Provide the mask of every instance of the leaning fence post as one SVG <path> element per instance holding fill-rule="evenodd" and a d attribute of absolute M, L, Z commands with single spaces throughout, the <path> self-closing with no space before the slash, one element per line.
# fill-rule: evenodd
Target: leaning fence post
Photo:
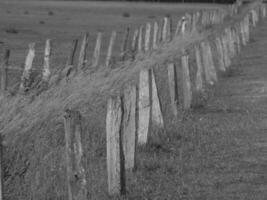
<path fill-rule="evenodd" d="M 125 169 L 128 170 L 133 170 L 135 167 L 136 156 L 135 150 L 136 152 L 137 121 L 137 114 L 136 110 L 137 106 L 137 87 L 135 86 L 130 86 L 125 89 L 123 99 L 123 133 L 122 137 L 124 154 L 125 160 Z"/>
<path fill-rule="evenodd" d="M 8 66 L 9 64 L 10 50 L 8 49 L 5 50 L 4 58 L 1 68 L 1 90 L 3 94 L 7 89 L 8 81 Z"/>
<path fill-rule="evenodd" d="M 101 44 L 102 40 L 102 32 L 98 32 L 96 42 L 94 51 L 93 56 L 93 62 L 92 66 L 95 67 L 98 65 L 100 57 Z"/>
<path fill-rule="evenodd" d="M 136 54 L 138 42 L 138 34 L 139 32 L 137 28 L 134 32 L 131 46 L 131 50 L 134 54 L 135 52 Z"/>
<path fill-rule="evenodd" d="M 116 37 L 116 31 L 112 31 L 111 37 L 110 40 L 107 54 L 106 61 L 106 67 L 109 67 L 110 66 L 111 56 L 112 58 L 112 53 Z"/>
<path fill-rule="evenodd" d="M 174 63 L 170 63 L 169 65 L 168 63 L 168 76 L 169 90 L 171 101 L 172 111 L 175 117 L 179 116 L 178 115 L 178 94 L 177 77 L 177 72 L 176 67 Z"/>
<path fill-rule="evenodd" d="M 35 43 L 31 43 L 30 45 L 29 43 L 29 51 L 27 56 L 25 62 L 24 70 L 21 79 L 20 90 L 21 92 L 25 92 L 30 86 L 31 82 L 30 78 L 33 61 L 33 60 L 35 56 Z"/>
<path fill-rule="evenodd" d="M 87 34 L 86 32 L 83 38 L 81 46 L 80 51 L 78 62 L 78 69 L 80 69 L 84 67 L 85 67 L 86 61 L 87 63 L 86 56 L 86 52 L 88 44 L 89 36 L 88 32 Z"/>
<path fill-rule="evenodd" d="M 127 27 L 125 34 L 123 38 L 121 49 L 121 60 L 124 61 L 126 57 L 127 51 L 128 41 L 130 30 L 130 29 L 131 28 Z"/>
<path fill-rule="evenodd" d="M 51 74 L 50 68 L 50 64 L 51 48 L 51 40 L 49 39 L 47 40 L 46 41 L 45 49 L 44 58 L 43 74 L 42 79 L 43 81 L 48 82 L 49 80 L 49 78 Z"/>
<path fill-rule="evenodd" d="M 66 164 L 67 172 L 68 197 L 68 200 L 87 200 L 87 195 L 85 171 L 82 165 L 82 160 L 83 152 L 81 140 L 82 129 L 81 124 L 81 116 L 79 112 L 67 109 L 64 114 L 65 141 Z"/>
<path fill-rule="evenodd" d="M 189 57 L 186 53 L 186 55 L 183 55 L 181 59 L 182 65 L 182 74 L 183 92 L 183 108 L 186 109 L 190 109 L 191 105 L 192 97 L 191 84 L 189 68 Z"/>
<path fill-rule="evenodd" d="M 116 195 L 125 194 L 125 171 L 123 151 L 122 140 L 121 135 L 122 137 L 122 122 L 123 116 L 121 96 L 116 96 L 118 97 L 108 99 L 107 111 L 106 124 L 106 134 L 107 142 L 106 141 L 107 148 L 107 160 L 108 182 L 108 191 L 110 195 Z"/>

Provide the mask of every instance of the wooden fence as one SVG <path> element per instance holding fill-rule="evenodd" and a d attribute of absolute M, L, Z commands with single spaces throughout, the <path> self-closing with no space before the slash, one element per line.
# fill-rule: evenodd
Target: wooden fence
<path fill-rule="evenodd" d="M 145 145 L 154 137 L 151 130 L 160 129 L 164 130 L 165 124 L 158 92 L 158 83 L 152 67 L 140 70 L 139 85 L 128 85 L 122 95 L 112 97 L 108 100 L 107 107 L 106 125 L 108 186 L 109 195 L 121 195 L 126 193 L 126 170 L 136 170 L 136 148 L 140 145 Z M 177 69 L 177 63 L 171 62 L 167 64 L 167 71 L 169 95 L 173 116 L 178 117 L 180 108 L 186 110 L 191 109 L 196 93 L 203 94 L 206 88 L 216 84 L 219 75 L 229 69 L 232 60 L 250 40 L 250 33 L 260 20 L 266 17 L 266 7 L 262 4 L 256 4 L 247 11 L 242 20 L 238 20 L 234 23 L 224 28 L 221 34 L 217 34 L 211 39 L 206 39 L 194 45 L 193 49 L 196 62 L 195 66 L 190 66 L 189 58 L 193 55 L 188 53 L 188 49 L 183 49 L 183 53 L 179 59 L 181 69 Z M 175 25 L 169 17 L 164 17 L 162 24 L 157 22 L 145 24 L 133 31 L 133 37 L 129 38 L 130 27 L 126 29 L 120 49 L 120 61 L 133 60 L 140 54 L 157 49 L 162 45 L 190 33 L 204 30 L 207 26 L 220 24 L 224 22 L 225 17 L 237 15 L 242 4 L 239 1 L 229 7 L 229 13 L 218 10 L 197 12 L 183 16 L 177 23 L 175 29 L 171 26 Z M 95 68 L 99 66 L 102 38 L 102 33 L 98 32 L 96 43 L 92 59 L 89 64 L 86 52 L 89 34 L 84 35 L 80 49 L 78 63 L 74 64 L 74 56 L 77 52 L 77 46 L 78 40 L 74 40 L 65 68 L 56 75 L 52 76 L 50 65 L 52 46 L 52 41 L 48 39 L 45 46 L 43 70 L 39 81 L 33 80 L 32 74 L 33 70 L 33 61 L 35 57 L 35 43 L 29 44 L 29 48 L 20 82 L 19 82 L 18 92 L 25 95 L 30 92 L 38 90 L 38 94 L 50 86 L 69 79 L 77 73 L 87 67 Z M 82 117 L 78 111 L 66 110 L 64 114 L 66 157 L 68 200 L 87 200 L 87 195 L 85 171 L 82 165 L 83 148 L 81 142 L 82 129 L 81 124 Z M 13 69 L 9 65 L 10 50 L 6 49 L 1 67 L 1 95 L 7 95 L 9 91 L 8 70 Z M 113 49 L 117 33 L 112 31 L 104 67 L 110 67 Z M 3 174 L 0 169 L 0 200 L 3 200 Z M 0 160 L 2 165 L 2 147 L 0 153 Z M 210 47 L 215 43 L 215 51 Z M 193 67 L 196 73 L 190 73 Z M 215 55 L 217 60 L 215 63 Z"/>

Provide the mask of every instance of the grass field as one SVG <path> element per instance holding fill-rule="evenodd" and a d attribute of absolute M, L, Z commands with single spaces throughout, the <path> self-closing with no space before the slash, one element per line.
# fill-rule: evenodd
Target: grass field
<path fill-rule="evenodd" d="M 123 33 L 129 25 L 132 34 L 134 29 L 147 22 L 151 22 L 157 20 L 161 23 L 163 16 L 170 15 L 173 19 L 175 24 L 179 18 L 186 12 L 191 12 L 200 9 L 208 9 L 218 7 L 218 5 L 206 4 L 172 4 L 132 3 L 110 2 L 81 2 L 77 1 L 73 2 L 65 1 L 0 1 L 0 50 L 5 46 L 11 49 L 11 63 L 15 65 L 21 65 L 24 61 L 29 43 L 33 42 L 37 42 L 37 55 L 34 66 L 40 66 L 42 63 L 42 58 L 45 40 L 49 38 L 54 41 L 52 67 L 54 68 L 65 64 L 71 42 L 74 38 L 81 38 L 83 33 L 88 32 L 90 33 L 88 52 L 88 58 L 91 58 L 96 38 L 97 31 L 102 31 L 104 35 L 101 55 L 104 60 L 109 40 L 112 29 L 118 32 L 114 55 L 118 55 Z"/>

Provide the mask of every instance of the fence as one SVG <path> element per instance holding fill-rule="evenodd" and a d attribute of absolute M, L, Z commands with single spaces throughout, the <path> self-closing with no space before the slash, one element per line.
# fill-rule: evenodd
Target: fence
<path fill-rule="evenodd" d="M 110 98 L 108 102 L 106 122 L 107 156 L 108 190 L 110 195 L 125 194 L 126 190 L 125 176 L 127 170 L 132 170 L 136 168 L 136 149 L 138 145 L 145 145 L 153 139 L 152 130 L 164 129 L 165 123 L 157 87 L 158 83 L 153 68 L 140 70 L 139 84 L 128 86 L 121 95 Z M 190 54 L 189 49 L 183 49 L 182 54 L 179 59 L 182 68 L 178 68 L 175 62 L 168 63 L 167 67 L 168 87 L 173 117 L 179 115 L 179 108 L 186 110 L 192 107 L 196 98 L 204 93 L 208 87 L 217 83 L 219 74 L 224 72 L 231 66 L 231 61 L 249 41 L 251 28 L 255 27 L 261 18 L 266 18 L 266 8 L 261 4 L 256 3 L 245 13 L 242 20 L 237 19 L 231 26 L 224 27 L 221 34 L 214 34 L 212 38 L 205 38 L 202 42 L 194 44 L 193 54 Z M 134 31 L 133 38 L 129 38 L 130 29 L 128 27 L 124 35 L 119 61 L 138 59 L 138 55 L 157 49 L 161 46 L 178 38 L 182 38 L 187 34 L 204 31 L 208 26 L 222 24 L 226 17 L 240 14 L 240 2 L 229 7 L 228 13 L 219 10 L 198 12 L 191 14 L 187 14 L 178 21 L 175 32 L 171 32 L 173 24 L 170 18 L 165 17 L 162 24 L 157 22 L 145 24 Z M 45 47 L 43 71 L 38 81 L 32 76 L 33 68 L 32 64 L 35 57 L 35 43 L 30 44 L 23 71 L 17 92 L 24 95 L 31 92 L 41 93 L 52 85 L 67 81 L 78 72 L 84 70 L 89 65 L 86 55 L 89 34 L 85 33 L 79 53 L 78 63 L 74 64 L 74 56 L 77 52 L 77 40 L 74 40 L 65 68 L 57 74 L 53 75 L 50 68 L 50 60 L 52 48 L 52 41 L 47 39 Z M 66 153 L 66 163 L 68 184 L 68 199 L 86 199 L 86 179 L 84 169 L 81 161 L 83 153 L 81 142 L 81 117 L 79 111 L 66 110 L 64 116 Z M 1 69 L 1 95 L 7 95 L 10 87 L 8 74 L 10 50 L 6 50 Z M 99 58 L 101 47 L 102 33 L 98 33 L 93 57 L 89 67 L 95 68 L 99 67 Z M 105 67 L 110 67 L 113 48 L 116 41 L 116 31 L 112 31 L 105 63 Z M 196 65 L 192 66 L 189 60 L 192 55 L 196 61 Z M 13 67 L 12 70 L 21 70 Z"/>

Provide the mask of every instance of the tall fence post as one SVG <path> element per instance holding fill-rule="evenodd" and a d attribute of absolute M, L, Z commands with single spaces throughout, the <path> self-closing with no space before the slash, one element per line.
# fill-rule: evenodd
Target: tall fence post
<path fill-rule="evenodd" d="M 97 67 L 98 63 L 99 63 L 100 55 L 101 48 L 102 38 L 102 32 L 98 32 L 96 42 L 94 51 L 93 56 L 93 61 L 92 65 L 93 67 Z"/>
<path fill-rule="evenodd" d="M 43 72 L 42 79 L 44 82 L 48 82 L 51 74 L 50 68 L 50 64 L 51 48 L 51 40 L 49 39 L 47 40 L 46 41 L 45 50 L 44 57 L 44 61 Z"/>
<path fill-rule="evenodd" d="M 128 26 L 125 32 L 125 35 L 124 35 L 121 47 L 121 59 L 123 62 L 126 58 L 128 44 L 130 29 Z"/>
<path fill-rule="evenodd" d="M 146 24 L 145 39 L 145 49 L 144 47 L 145 52 L 149 51 L 150 49 L 150 43 L 151 29 L 151 24 L 149 23 Z"/>
<path fill-rule="evenodd" d="M 1 68 L 1 92 L 3 93 L 7 90 L 8 80 L 8 67 L 9 63 L 10 51 L 11 50 L 7 49 L 5 51 L 3 62 Z"/>
<path fill-rule="evenodd" d="M 82 165 L 82 160 L 83 152 L 81 140 L 82 129 L 81 124 L 81 114 L 77 111 L 66 109 L 64 115 L 65 140 L 66 165 L 67 171 L 68 200 L 87 200 L 87 195 L 85 171 Z"/>
<path fill-rule="evenodd" d="M 121 96 L 116 96 L 118 97 L 108 99 L 107 112 L 106 124 L 107 144 L 107 160 L 108 182 L 108 191 L 110 195 L 116 195 L 125 194 L 126 190 L 125 185 L 125 170 L 123 150 L 122 141 L 122 121 L 123 117 Z"/>
<path fill-rule="evenodd" d="M 143 26 L 140 26 L 139 30 L 138 39 L 138 51 L 139 53 L 143 51 Z"/>
<path fill-rule="evenodd" d="M 182 65 L 182 74 L 183 92 L 183 108 L 186 109 L 190 109 L 191 107 L 192 96 L 191 85 L 190 75 L 189 68 L 189 55 L 185 54 L 186 55 L 183 55 L 181 59 Z"/>
<path fill-rule="evenodd" d="M 165 42 L 167 41 L 168 33 L 168 17 L 164 17 L 163 22 L 162 37 L 162 41 Z"/>
<path fill-rule="evenodd" d="M 135 54 L 137 50 L 138 42 L 138 36 L 139 32 L 137 28 L 134 32 L 132 41 L 131 46 L 131 50 L 133 54 Z"/>
<path fill-rule="evenodd" d="M 111 60 L 112 56 L 112 53 L 114 45 L 116 38 L 116 33 L 117 35 L 116 31 L 112 31 L 111 37 L 110 40 L 107 54 L 106 61 L 106 67 L 109 67 L 110 65 Z"/>
<path fill-rule="evenodd" d="M 157 21 L 154 22 L 153 35 L 153 42 L 152 47 L 153 49 L 157 49 L 158 47 L 158 38 L 159 26 Z"/>
<path fill-rule="evenodd" d="M 21 78 L 20 91 L 20 92 L 24 92 L 28 89 L 29 89 L 31 82 L 31 72 L 32 68 L 33 60 L 35 56 L 35 43 L 31 43 L 30 45 L 29 43 L 29 51 L 27 56 L 25 62 L 24 70 Z"/>

